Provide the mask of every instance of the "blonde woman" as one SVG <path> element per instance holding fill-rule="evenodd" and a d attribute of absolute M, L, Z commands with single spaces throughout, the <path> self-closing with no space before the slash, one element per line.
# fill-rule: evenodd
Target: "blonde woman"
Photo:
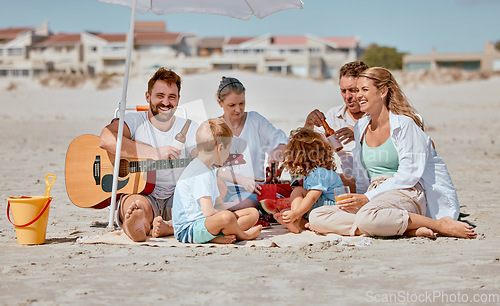
<path fill-rule="evenodd" d="M 436 234 L 464 238 L 475 238 L 476 234 L 469 224 L 458 221 L 459 207 L 457 196 L 446 166 L 434 149 L 430 137 L 424 133 L 423 123 L 409 103 L 391 73 L 386 68 L 374 67 L 366 70 L 360 74 L 357 82 L 358 98 L 361 108 L 367 115 L 356 123 L 354 130 L 355 146 L 353 151 L 354 163 L 354 173 L 357 193 L 349 194 L 350 198 L 337 203 L 337 206 L 317 208 L 311 212 L 309 228 L 320 233 L 330 232 L 345 235 L 392 236 L 398 235 L 419 236 L 435 238 Z"/>

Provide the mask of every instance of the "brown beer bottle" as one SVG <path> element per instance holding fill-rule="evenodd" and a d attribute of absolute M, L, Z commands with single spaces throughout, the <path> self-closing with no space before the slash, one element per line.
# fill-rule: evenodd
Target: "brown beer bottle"
<path fill-rule="evenodd" d="M 276 163 L 271 163 L 271 179 L 270 183 L 272 184 L 276 184 L 280 183 L 279 181 L 278 174 L 278 170 L 276 166 Z"/>
<path fill-rule="evenodd" d="M 326 121 L 327 120 L 322 120 L 322 124 L 324 128 L 326 137 L 330 142 L 332 145 L 335 151 L 336 152 L 337 152 L 343 149 L 343 147 L 336 137 L 335 132 L 332 128 L 330 128 Z"/>
<path fill-rule="evenodd" d="M 279 175 L 276 163 L 271 163 L 271 166 L 266 168 L 266 179 L 265 184 L 279 184 L 280 182 L 279 178 L 280 174 Z"/>
<path fill-rule="evenodd" d="M 188 130 L 191 123 L 191 120 L 188 119 L 184 125 L 181 131 L 174 137 L 174 142 L 173 140 L 172 146 L 178 149 L 179 150 L 181 150 L 183 146 L 186 141 L 186 135 Z"/>

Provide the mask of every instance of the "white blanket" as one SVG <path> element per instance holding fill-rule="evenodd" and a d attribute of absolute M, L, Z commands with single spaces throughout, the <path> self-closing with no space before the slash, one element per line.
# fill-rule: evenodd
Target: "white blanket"
<path fill-rule="evenodd" d="M 370 245 L 372 240 L 370 237 L 357 236 L 355 237 L 346 237 L 334 234 L 322 235 L 318 235 L 308 230 L 303 231 L 299 234 L 290 233 L 283 225 L 273 225 L 263 229 L 261 235 L 256 240 L 248 241 L 239 241 L 231 245 L 238 247 L 287 247 L 294 246 L 309 245 L 328 242 L 333 245 L 340 245 L 364 247 Z M 77 242 L 85 244 L 106 244 L 129 245 L 136 245 L 160 247 L 198 247 L 202 246 L 206 247 L 223 246 L 223 245 L 211 243 L 201 244 L 187 244 L 179 242 L 173 236 L 158 238 L 148 237 L 145 242 L 133 242 L 123 231 L 119 230 L 102 235 L 78 238 Z"/>

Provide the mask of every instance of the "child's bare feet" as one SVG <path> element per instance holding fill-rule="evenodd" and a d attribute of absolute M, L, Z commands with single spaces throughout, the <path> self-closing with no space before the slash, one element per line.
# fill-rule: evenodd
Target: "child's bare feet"
<path fill-rule="evenodd" d="M 454 220 L 450 217 L 445 217 L 438 219 L 439 223 L 439 228 L 435 232 L 444 236 L 448 236 L 469 239 L 474 239 L 477 237 L 477 233 L 474 231 L 472 226 L 464 222 Z"/>
<path fill-rule="evenodd" d="M 259 237 L 260 234 L 262 230 L 262 225 L 257 225 L 243 232 L 247 235 L 246 241 L 247 240 L 253 240 Z"/>
<path fill-rule="evenodd" d="M 174 232 L 171 219 L 170 221 L 164 221 L 161 216 L 158 216 L 153 220 L 153 224 L 152 237 L 156 238 L 158 237 L 162 237 L 166 236 L 173 235 Z"/>
<path fill-rule="evenodd" d="M 225 235 L 223 236 L 218 236 L 211 240 L 210 242 L 214 243 L 223 244 L 231 244 L 235 242 L 236 240 L 236 236 L 234 235 Z"/>
<path fill-rule="evenodd" d="M 275 213 L 273 216 L 276 221 L 282 225 L 283 225 L 288 228 L 290 232 L 297 234 L 300 233 L 300 229 L 299 228 L 295 223 L 296 222 L 290 222 L 288 223 L 283 220 L 283 218 L 282 213 Z"/>
<path fill-rule="evenodd" d="M 430 229 L 426 227 L 422 227 L 415 229 L 406 231 L 405 234 L 406 236 L 415 237 L 426 237 L 432 239 L 436 239 L 436 234 Z"/>
<path fill-rule="evenodd" d="M 137 242 L 141 242 L 146 240 L 147 235 L 149 232 L 149 228 L 146 228 L 145 221 L 144 211 L 134 202 L 128 208 L 125 214 L 125 217 L 122 226 L 124 231 L 133 241 Z"/>

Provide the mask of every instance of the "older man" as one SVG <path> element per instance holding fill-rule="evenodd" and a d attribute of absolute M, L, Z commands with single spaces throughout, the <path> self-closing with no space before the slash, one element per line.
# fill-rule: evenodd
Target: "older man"
<path fill-rule="evenodd" d="M 339 85 L 344 104 L 332 108 L 327 111 L 326 115 L 317 109 L 311 112 L 307 117 L 305 127 L 322 127 L 322 120 L 325 120 L 331 128 L 335 130 L 338 138 L 343 144 L 344 148 L 338 154 L 341 161 L 341 166 L 343 174 L 342 177 L 345 185 L 350 185 L 353 193 L 355 190 L 355 184 L 352 177 L 353 165 L 352 149 L 354 148 L 354 141 L 353 127 L 358 120 L 365 115 L 361 112 L 359 103 L 356 98 L 358 89 L 356 87 L 358 76 L 361 72 L 368 68 L 366 64 L 360 61 L 356 61 L 347 63 L 341 67 L 339 74 Z"/>

